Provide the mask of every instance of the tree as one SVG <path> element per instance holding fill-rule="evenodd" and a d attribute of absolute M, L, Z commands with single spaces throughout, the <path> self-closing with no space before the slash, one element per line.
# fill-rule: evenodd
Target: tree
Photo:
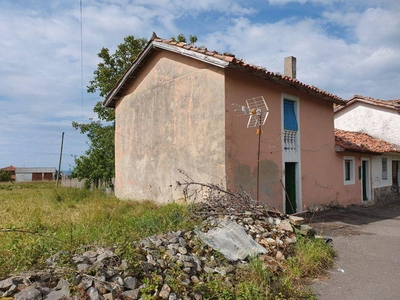
<path fill-rule="evenodd" d="M 106 182 L 110 182 L 115 175 L 114 156 L 114 150 L 115 114 L 114 109 L 104 107 L 101 102 L 97 102 L 93 110 L 97 115 L 99 121 L 92 121 L 89 123 L 83 123 L 73 122 L 72 126 L 82 134 L 86 134 L 89 140 L 89 147 L 85 154 L 79 157 L 75 157 L 75 166 L 72 172 L 71 176 L 79 179 L 86 179 L 86 184 L 88 188 L 92 182 L 98 187 L 99 181 Z M 110 54 L 109 49 L 103 47 L 97 56 L 102 59 L 94 73 L 94 79 L 90 81 L 87 91 L 91 93 L 99 92 L 101 97 L 105 97 L 119 80 L 146 44 L 147 40 L 143 38 L 137 39 L 133 36 L 128 36 L 124 38 L 124 42 L 118 45 L 114 54 Z"/>
<path fill-rule="evenodd" d="M 88 124 L 79 124 L 73 121 L 73 126 L 75 129 L 79 129 L 82 134 L 87 134 L 90 141 L 88 150 L 81 157 L 75 157 L 75 162 L 76 166 L 72 172 L 71 176 L 80 179 L 86 179 L 86 184 L 88 188 L 92 182 L 97 187 L 100 182 L 110 182 L 115 175 L 114 158 L 114 124 L 108 125 L 102 125 L 101 122 L 91 122 Z"/>
<path fill-rule="evenodd" d="M 11 179 L 11 172 L 10 172 L 6 170 L 0 170 L 0 182 L 4 182 L 11 181 L 12 177 Z"/>
<path fill-rule="evenodd" d="M 92 182 L 98 187 L 99 181 L 110 182 L 115 175 L 114 156 L 115 113 L 114 109 L 104 107 L 101 102 L 97 102 L 93 110 L 97 115 L 99 121 L 92 121 L 89 123 L 84 123 L 72 122 L 72 126 L 82 134 L 86 134 L 89 140 L 89 147 L 85 154 L 79 157 L 75 157 L 75 166 L 70 177 L 81 179 L 86 179 L 86 185 L 89 187 Z M 91 93 L 99 92 L 101 97 L 105 97 L 117 83 L 132 63 L 137 56 L 147 44 L 147 40 L 144 38 L 137 39 L 133 36 L 128 36 L 124 38 L 124 42 L 118 45 L 114 54 L 110 54 L 109 49 L 103 47 L 98 54 L 98 57 L 102 59 L 94 73 L 94 79 L 90 81 L 87 91 Z M 186 42 L 186 38 L 181 33 L 177 38 L 179 42 Z M 194 44 L 197 40 L 197 36 L 190 36 L 191 43 Z M 106 124 L 101 124 L 102 120 Z"/>
<path fill-rule="evenodd" d="M 187 41 L 185 36 L 182 33 L 178 35 L 177 38 L 173 37 L 171 37 L 171 40 L 175 41 L 180 42 L 186 43 Z M 194 45 L 197 41 L 197 36 L 194 36 L 190 35 L 190 39 L 189 37 L 190 43 Z"/>

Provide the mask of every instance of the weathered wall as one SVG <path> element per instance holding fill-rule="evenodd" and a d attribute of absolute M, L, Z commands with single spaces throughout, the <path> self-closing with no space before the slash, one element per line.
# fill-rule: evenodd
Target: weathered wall
<path fill-rule="evenodd" d="M 226 171 L 229 184 L 231 189 L 241 186 L 246 192 L 251 193 L 253 199 L 257 199 L 257 166 L 258 136 L 256 132 L 256 128 L 247 128 L 247 123 L 250 116 L 244 116 L 241 112 L 234 111 L 241 108 L 231 104 L 236 104 L 240 106 L 246 106 L 246 100 L 258 96 L 263 96 L 265 99 L 269 108 L 269 115 L 263 128 L 260 158 L 260 201 L 272 206 L 282 211 L 282 187 L 280 182 L 282 174 L 281 165 L 281 150 L 280 127 L 276 125 L 280 123 L 280 91 L 275 85 L 264 80 L 246 74 L 238 71 L 229 69 L 226 73 L 226 152 L 227 160 Z"/>
<path fill-rule="evenodd" d="M 18 182 L 23 182 L 32 181 L 32 173 L 16 173 L 16 176 L 15 181 Z"/>
<path fill-rule="evenodd" d="M 300 99 L 301 156 L 303 204 L 302 210 L 317 204 L 329 205 L 336 204 L 347 205 L 357 203 L 361 203 L 361 188 L 360 181 L 356 179 L 355 183 L 351 185 L 344 185 L 343 156 L 336 153 L 335 149 L 334 126 L 333 105 L 330 103 L 312 96 L 298 94 Z M 357 171 L 360 160 L 355 161 Z"/>
<path fill-rule="evenodd" d="M 364 103 L 355 103 L 342 109 L 335 114 L 335 127 L 343 130 L 366 133 L 372 136 L 400 146 L 400 136 L 397 131 L 400 127 L 400 115 L 392 109 L 380 107 Z"/>
<path fill-rule="evenodd" d="M 284 180 L 284 163 L 282 159 L 282 154 L 284 150 L 282 146 L 283 129 L 282 118 L 282 94 L 290 95 L 299 99 L 300 150 L 301 168 L 301 196 L 301 206 L 297 208 L 299 212 L 317 204 L 327 205 L 337 203 L 344 205 L 356 203 L 361 203 L 361 186 L 359 182 L 349 186 L 344 186 L 342 157 L 335 152 L 333 112 L 333 107 L 331 103 L 290 88 L 283 87 L 274 83 L 234 70 L 227 70 L 226 87 L 226 134 L 227 176 L 232 189 L 239 185 L 256 197 L 257 152 L 258 138 L 256 128 L 246 129 L 248 116 L 240 116 L 240 112 L 233 111 L 238 108 L 232 104 L 246 105 L 245 99 L 263 95 L 269 108 L 269 116 L 263 128 L 260 163 L 260 200 L 284 212 L 285 195 L 282 187 Z"/>
<path fill-rule="evenodd" d="M 376 203 L 378 204 L 382 204 L 396 202 L 400 201 L 400 193 L 396 187 L 392 186 L 388 186 L 384 187 L 381 187 L 373 189 L 374 197 Z"/>
<path fill-rule="evenodd" d="M 393 156 L 388 154 L 384 154 L 382 155 L 378 155 L 373 157 L 372 160 L 372 177 L 373 187 L 376 188 L 387 187 L 392 185 L 392 162 Z M 383 179 L 382 176 L 382 158 L 387 158 L 387 179 Z M 400 155 L 398 155 L 398 159 L 396 160 L 400 160 Z"/>
<path fill-rule="evenodd" d="M 116 197 L 135 199 L 151 199 L 161 202 L 182 198 L 182 190 L 176 187 L 176 181 L 186 179 L 177 169 L 185 170 L 194 180 L 201 182 L 219 182 L 225 177 L 224 106 L 224 81 L 223 70 L 213 66 L 165 51 L 161 51 L 155 54 L 141 71 L 125 96 L 116 105 L 116 170 L 115 191 Z"/>
<path fill-rule="evenodd" d="M 400 192 L 397 186 L 393 184 L 393 171 L 392 167 L 393 165 L 393 161 L 400 161 L 400 154 L 381 154 L 383 155 L 374 156 L 372 159 L 372 178 L 374 201 L 378 203 L 385 203 L 397 201 L 400 201 Z M 382 178 L 382 158 L 387 158 L 387 179 Z M 398 179 L 400 174 L 397 174 Z"/>

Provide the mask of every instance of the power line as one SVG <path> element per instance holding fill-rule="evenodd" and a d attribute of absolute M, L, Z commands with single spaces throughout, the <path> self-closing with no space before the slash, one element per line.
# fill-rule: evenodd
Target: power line
<path fill-rule="evenodd" d="M 80 0 L 80 31 L 81 43 L 80 47 L 81 61 L 81 95 L 82 109 L 81 114 L 82 112 L 82 123 L 83 121 L 83 103 L 84 91 L 83 72 L 83 21 L 82 4 L 82 0 Z"/>

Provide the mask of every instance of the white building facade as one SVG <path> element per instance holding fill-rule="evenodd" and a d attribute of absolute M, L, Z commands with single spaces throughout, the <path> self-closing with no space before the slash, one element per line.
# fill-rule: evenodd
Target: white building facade
<path fill-rule="evenodd" d="M 335 128 L 337 129 L 364 134 L 364 133 L 370 136 L 377 141 L 373 143 L 369 141 L 368 148 L 375 152 L 371 159 L 371 172 L 370 176 L 372 193 L 371 197 L 374 202 L 385 202 L 400 201 L 400 192 L 399 188 L 400 182 L 400 155 L 399 151 L 400 147 L 400 100 L 390 100 L 386 101 L 359 96 L 356 96 L 348 101 L 347 105 L 336 107 L 334 114 L 334 120 Z M 381 151 L 384 141 L 393 145 L 393 152 Z M 360 142 L 367 146 L 367 141 L 360 140 Z"/>

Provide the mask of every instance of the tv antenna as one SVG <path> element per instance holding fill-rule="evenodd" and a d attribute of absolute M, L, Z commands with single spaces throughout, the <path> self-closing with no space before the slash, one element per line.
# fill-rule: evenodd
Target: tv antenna
<path fill-rule="evenodd" d="M 259 135 L 258 141 L 257 164 L 257 204 L 259 200 L 259 182 L 260 160 L 260 150 L 262 129 L 261 128 L 265 123 L 269 113 L 269 110 L 266 102 L 263 96 L 259 96 L 246 100 L 247 107 L 245 106 L 241 106 L 241 111 L 244 115 L 249 115 L 249 119 L 247 124 L 247 128 L 254 127 L 258 126 L 256 133 Z M 239 105 L 235 104 L 235 105 L 240 107 Z M 237 111 L 239 110 L 234 110 Z"/>

